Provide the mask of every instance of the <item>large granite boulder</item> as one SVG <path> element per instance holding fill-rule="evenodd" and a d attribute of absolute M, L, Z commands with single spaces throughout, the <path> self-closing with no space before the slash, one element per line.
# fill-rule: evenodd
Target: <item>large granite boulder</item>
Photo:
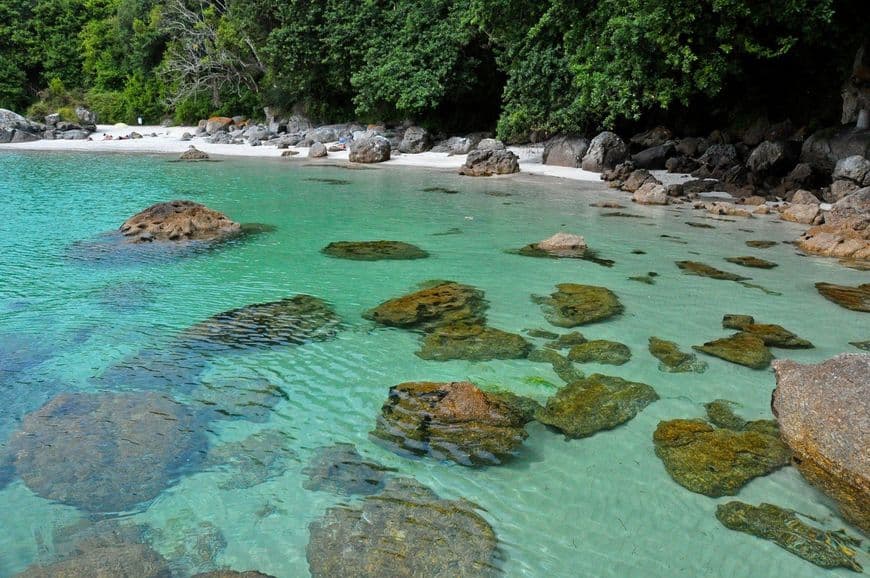
<path fill-rule="evenodd" d="M 331 578 L 351 575 L 356 578 L 491 578 L 500 575 L 495 563 L 498 542 L 493 529 L 477 511 L 474 504 L 466 500 L 443 500 L 428 488 L 409 478 L 399 478 L 390 481 L 382 494 L 366 497 L 359 506 L 338 506 L 328 509 L 324 516 L 309 525 L 310 537 L 306 552 L 312 578 Z"/>
<path fill-rule="evenodd" d="M 12 111 L 0 108 L 0 144 L 26 142 L 38 140 L 42 137 L 45 126 L 40 124 L 29 121 L 24 117 Z"/>
<path fill-rule="evenodd" d="M 484 313 L 487 307 L 483 292 L 473 287 L 449 281 L 442 281 L 418 291 L 387 301 L 363 314 L 365 318 L 384 325 L 409 329 L 419 329 L 431 331 L 435 327 L 456 323 L 480 324 L 485 320 Z"/>
<path fill-rule="evenodd" d="M 158 203 L 151 206 L 130 218 L 122 224 L 119 230 L 129 242 L 136 243 L 163 241 L 179 242 L 184 241 L 212 241 L 241 233 L 241 226 L 231 220 L 225 215 L 195 202 L 182 200 L 168 202 Z"/>
<path fill-rule="evenodd" d="M 516 173 L 520 171 L 519 164 L 519 160 L 516 154 L 508 150 L 500 150 L 489 149 L 485 150 L 476 150 L 469 153 L 465 163 L 459 170 L 459 174 L 467 176 L 488 176 L 510 174 Z"/>
<path fill-rule="evenodd" d="M 399 147 L 399 151 L 403 153 L 414 154 L 418 154 L 427 151 L 431 146 L 431 140 L 429 132 L 425 128 L 413 126 L 406 129 Z"/>
<path fill-rule="evenodd" d="M 756 183 L 760 183 L 766 176 L 782 176 L 792 168 L 796 159 L 788 143 L 781 141 L 764 141 L 753 150 L 746 162 L 747 167 L 752 173 Z"/>
<path fill-rule="evenodd" d="M 628 158 L 628 148 L 624 141 L 617 135 L 613 132 L 605 131 L 596 136 L 591 142 L 588 149 L 581 162 L 581 168 L 588 171 L 597 172 L 602 172 L 608 169 L 612 169 L 617 165 Z"/>
<path fill-rule="evenodd" d="M 808 253 L 857 260 L 870 260 L 870 187 L 864 187 L 836 202 L 825 216 L 824 224 L 810 228 L 797 241 L 797 247 Z"/>
<path fill-rule="evenodd" d="M 511 394 L 484 392 L 469 382 L 407 382 L 392 387 L 378 417 L 376 427 L 371 433 L 373 439 L 385 443 L 392 451 L 430 456 L 436 459 L 448 459 L 467 466 L 482 464 L 500 464 L 506 458 L 515 454 L 527 435 L 524 427 L 532 418 L 529 401 Z"/>
<path fill-rule="evenodd" d="M 559 136 L 548 141 L 545 145 L 543 153 L 543 164 L 576 168 L 580 168 L 582 160 L 586 153 L 589 147 L 589 141 L 583 137 Z"/>
<path fill-rule="evenodd" d="M 632 201 L 639 204 L 650 205 L 668 205 L 668 196 L 667 191 L 663 185 L 652 182 L 647 182 L 637 189 L 632 196 Z"/>
<path fill-rule="evenodd" d="M 308 154 L 308 158 L 323 158 L 328 156 L 328 152 L 326 146 L 320 142 L 316 140 L 309 148 Z"/>
<path fill-rule="evenodd" d="M 174 481 L 183 469 L 194 463 L 206 443 L 190 411 L 170 398 L 154 392 L 137 393 L 70 393 L 58 395 L 38 410 L 25 416 L 18 431 L 14 434 L 7 447 L 17 474 L 32 491 L 43 497 L 96 513 L 125 511 L 154 498 Z"/>
<path fill-rule="evenodd" d="M 705 169 L 712 175 L 720 175 L 729 169 L 737 165 L 739 161 L 738 155 L 734 145 L 726 144 L 714 144 L 705 150 L 705 151 L 698 160 L 701 165 Z"/>
<path fill-rule="evenodd" d="M 631 156 L 631 159 L 635 166 L 642 169 L 657 170 L 665 169 L 667 161 L 671 158 L 678 156 L 673 142 L 666 142 L 661 144 L 647 148 Z"/>
<path fill-rule="evenodd" d="M 533 301 L 541 305 L 548 321 L 554 325 L 568 328 L 604 320 L 619 314 L 623 311 L 623 307 L 615 293 L 604 287 L 566 283 L 556 285 L 557 291 L 547 296 L 532 296 Z"/>
<path fill-rule="evenodd" d="M 382 136 L 375 135 L 352 141 L 349 148 L 349 161 L 356 163 L 377 163 L 387 161 L 391 158 L 391 145 L 389 140 Z"/>
<path fill-rule="evenodd" d="M 555 253 L 579 251 L 585 250 L 587 246 L 585 239 L 581 236 L 569 233 L 559 232 L 537 243 L 536 246 L 540 250 L 551 253 Z"/>
<path fill-rule="evenodd" d="M 573 439 L 591 436 L 598 431 L 612 429 L 632 419 L 647 406 L 659 398 L 655 390 L 647 384 L 628 381 L 617 377 L 596 374 L 566 385 L 547 401 L 546 406 L 535 413 L 535 420 L 560 430 L 569 439 Z"/>
<path fill-rule="evenodd" d="M 805 478 L 836 501 L 844 517 L 866 532 L 870 532 L 870 413 L 870 354 L 842 354 L 819 364 L 802 364 L 788 360 L 781 360 L 774 363 L 777 385 L 772 397 L 772 407 L 780 427 L 782 438 L 794 454 L 794 464 Z"/>

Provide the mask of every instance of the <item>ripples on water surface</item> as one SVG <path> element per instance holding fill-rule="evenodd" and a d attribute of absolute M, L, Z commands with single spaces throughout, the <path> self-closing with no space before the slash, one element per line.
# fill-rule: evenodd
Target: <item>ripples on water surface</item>
<path fill-rule="evenodd" d="M 213 564 L 289 577 L 309 575 L 305 552 L 310 524 L 332 505 L 359 500 L 305 488 L 305 469 L 316 448 L 352 442 L 364 458 L 416 479 L 447 499 L 466 498 L 476 503 L 500 540 L 499 564 L 505 576 L 720 577 L 817 576 L 823 571 L 768 542 L 723 528 L 713 515 L 719 500 L 692 493 L 672 481 L 653 452 L 651 435 L 660 419 L 703 417 L 703 403 L 720 397 L 738 402 L 738 413 L 751 419 L 768 417 L 773 370 L 756 371 L 704 356 L 710 367 L 705 374 L 662 374 L 646 348 L 651 334 L 678 342 L 683 349 L 728 334 L 720 327 L 723 313 L 750 313 L 762 322 L 778 323 L 815 343 L 815 350 L 774 350 L 774 355 L 818 362 L 870 337 L 867 320 L 819 297 L 812 285 L 820 280 L 853 285 L 867 281 L 867 273 L 842 268 L 833 261 L 798 256 L 790 244 L 750 250 L 746 239 L 791 240 L 800 228 L 764 220 L 704 220 L 716 229 L 687 226 L 688 214 L 670 207 L 623 209 L 647 218 L 603 217 L 590 203 L 612 195 L 601 186 L 529 178 L 471 180 L 444 173 L 389 169 L 356 171 L 264 161 L 231 161 L 194 165 L 166 162 L 166 158 L 3 153 L 0 160 L 0 442 L 5 444 L 25 416 L 61 393 L 73 408 L 88 403 L 90 392 L 122 393 L 144 388 L 171 402 L 160 417 L 189 425 L 187 445 L 164 449 L 182 456 L 188 471 L 155 497 L 127 513 L 123 521 L 146 525 L 148 541 L 184 575 Z M 470 380 L 482 386 L 499 386 L 544 402 L 561 382 L 547 365 L 525 361 L 427 362 L 416 357 L 417 335 L 378 327 L 360 317 L 362 312 L 429 279 L 453 279 L 485 291 L 491 325 L 511 332 L 550 327 L 529 294 L 549 294 L 557 282 L 606 285 L 619 295 L 626 313 L 612 320 L 580 328 L 587 337 L 623 341 L 635 356 L 627 365 L 582 368 L 653 384 L 661 398 L 622 427 L 572 442 L 534 422 L 520 455 L 507 465 L 475 469 L 394 455 L 367 437 L 390 386 L 408 380 Z M 343 322 L 334 339 L 249 351 L 191 347 L 180 332 L 211 316 L 249 304 L 270 302 L 302 293 L 330 302 Z M 106 256 L 103 235 L 149 204 L 184 197 L 222 211 L 238 222 L 272 225 L 253 236 L 187 255 L 158 255 L 149 250 Z M 9 576 L 60 551 L 59 533 L 89 516 L 79 509 L 40 497 L 19 479 L 6 480 L 0 466 L 0 541 L 0 576 Z M 754 504 L 767 501 L 808 514 L 832 529 L 844 525 L 822 497 L 791 467 L 744 486 L 737 499 Z M 333 240 L 391 239 L 411 242 L 430 252 L 428 260 L 366 262 L 331 259 L 319 251 Z M 534 259 L 508 253 L 560 230 L 580 233 L 612 268 L 581 260 Z M 210 446 L 276 437 L 287 440 L 285 453 L 265 452 L 275 467 L 259 477 L 251 464 L 213 460 L 198 439 Z M 745 275 L 781 297 L 735 283 L 682 275 L 673 262 L 693 259 Z M 780 264 L 772 270 L 743 269 L 723 259 L 752 254 Z M 52 466 L 61 478 L 74 466 L 54 463 L 39 471 L 51 486 Z M 209 560 L 189 552 L 191 536 L 201 537 Z M 653 286 L 627 279 L 656 271 Z M 240 446 L 242 456 L 264 451 L 261 446 Z M 70 462 L 95 458 L 71 451 Z"/>

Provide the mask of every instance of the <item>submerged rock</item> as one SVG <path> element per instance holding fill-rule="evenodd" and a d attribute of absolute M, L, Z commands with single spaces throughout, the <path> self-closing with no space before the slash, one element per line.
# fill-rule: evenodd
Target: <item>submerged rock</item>
<path fill-rule="evenodd" d="M 862 568 L 855 559 L 855 548 L 860 545 L 860 540 L 850 536 L 842 530 L 834 532 L 826 531 L 803 523 L 794 512 L 771 504 L 762 503 L 758 507 L 736 501 L 717 505 L 716 517 L 727 528 L 746 533 L 771 541 L 788 551 L 818 566 L 825 568 L 843 567 L 858 572 L 862 572 Z"/>
<path fill-rule="evenodd" d="M 434 578 L 472 578 L 497 576 L 499 572 L 494 565 L 498 540 L 492 528 L 477 512 L 474 504 L 465 500 L 442 500 L 431 490 L 411 479 L 400 478 L 390 481 L 382 494 L 366 497 L 358 507 L 339 506 L 328 509 L 324 516 L 309 525 L 310 538 L 306 551 L 312 578 L 330 578 L 338 576 L 354 576 L 360 578 L 412 578 L 422 576 Z"/>
<path fill-rule="evenodd" d="M 484 392 L 469 382 L 438 383 L 434 382 L 408 382 L 391 387 L 389 397 L 383 406 L 372 435 L 377 440 L 384 441 L 391 450 L 431 456 L 437 459 L 449 459 L 463 465 L 488 464 L 500 464 L 504 458 L 514 454 L 527 436 L 524 426 L 532 417 L 522 399 L 512 395 Z"/>
<path fill-rule="evenodd" d="M 322 341 L 333 339 L 342 320 L 324 300 L 308 295 L 298 295 L 277 301 L 250 305 L 217 314 L 187 329 L 181 336 L 183 341 L 196 344 L 241 349 L 303 344 L 310 341 Z"/>
<path fill-rule="evenodd" d="M 192 578 L 275 578 L 274 576 L 265 574 L 258 571 L 239 571 L 223 569 L 214 571 L 195 574 Z"/>
<path fill-rule="evenodd" d="M 696 350 L 738 364 L 755 369 L 765 369 L 774 357 L 761 338 L 747 333 L 739 333 L 732 336 L 707 342 L 700 346 L 692 346 Z"/>
<path fill-rule="evenodd" d="M 870 340 L 863 341 L 854 341 L 848 343 L 859 349 L 866 351 L 870 351 Z"/>
<path fill-rule="evenodd" d="M 660 361 L 658 368 L 661 371 L 671 373 L 682 373 L 686 372 L 703 373 L 708 367 L 706 362 L 700 360 L 693 354 L 680 351 L 679 346 L 674 342 L 661 339 L 653 336 L 649 338 L 649 352 Z"/>
<path fill-rule="evenodd" d="M 779 244 L 779 243 L 775 241 L 763 240 L 748 240 L 744 243 L 748 246 L 752 248 L 768 248 L 773 247 Z"/>
<path fill-rule="evenodd" d="M 396 241 L 362 241 L 356 242 L 348 241 L 332 242 L 323 249 L 323 253 L 333 257 L 354 260 L 372 261 L 379 260 L 409 260 L 420 259 L 428 257 L 429 253 L 412 244 Z"/>
<path fill-rule="evenodd" d="M 554 371 L 561 379 L 567 383 L 571 383 L 584 378 L 584 374 L 573 366 L 573 364 L 567 357 L 563 356 L 554 350 L 545 348 L 546 349 L 537 349 L 530 352 L 528 358 L 531 362 L 550 363 Z"/>
<path fill-rule="evenodd" d="M 536 413 L 535 418 L 540 422 L 558 429 L 569 439 L 587 437 L 601 430 L 612 429 L 632 419 L 649 404 L 659 399 L 654 389 L 647 384 L 627 381 L 617 377 L 594 374 L 587 378 L 571 383 L 561 389 L 547 401 L 546 406 Z"/>
<path fill-rule="evenodd" d="M 173 482 L 182 468 L 190 465 L 205 444 L 190 412 L 183 405 L 156 393 L 70 393 L 57 396 L 40 409 L 25 416 L 18 431 L 9 442 L 8 451 L 13 457 L 17 473 L 30 489 L 46 499 L 54 500 L 92 512 L 113 512 L 127 510 L 155 497 Z"/>
<path fill-rule="evenodd" d="M 296 451 L 288 446 L 292 437 L 278 430 L 262 430 L 238 442 L 224 443 L 209 450 L 204 466 L 214 468 L 226 468 L 230 473 L 230 477 L 219 484 L 220 489 L 243 489 L 250 488 L 282 475 L 296 458 Z"/>
<path fill-rule="evenodd" d="M 866 532 L 870 532 L 870 454 L 867 450 L 870 445 L 870 354 L 842 354 L 818 364 L 801 364 L 788 360 L 777 361 L 774 365 L 777 386 L 773 393 L 772 406 L 781 430 L 782 438 L 794 453 L 794 464 L 805 478 L 836 501 L 844 517 Z"/>
<path fill-rule="evenodd" d="M 543 306 L 545 316 L 551 324 L 561 327 L 573 327 L 609 318 L 622 312 L 623 308 L 617 296 L 607 288 L 596 286 L 565 283 L 556 285 L 557 291 L 547 296 L 532 296 L 533 300 Z"/>
<path fill-rule="evenodd" d="M 754 431 L 772 436 L 779 439 L 779 429 L 775 420 L 758 420 L 748 421 L 736 414 L 733 409 L 734 403 L 727 400 L 717 399 L 704 405 L 706 412 L 708 421 L 718 428 L 723 428 L 738 431 Z"/>
<path fill-rule="evenodd" d="M 199 520 L 196 514 L 191 509 L 183 509 L 161 526 L 150 528 L 147 532 L 148 542 L 167 554 L 176 575 L 188 575 L 192 572 L 214 570 L 217 566 L 216 560 L 221 556 L 227 545 L 227 541 L 222 531 L 214 523 Z"/>
<path fill-rule="evenodd" d="M 191 397 L 198 405 L 202 406 L 201 413 L 215 419 L 240 419 L 260 423 L 268 421 L 274 411 L 276 405 L 287 398 L 287 394 L 279 387 L 262 378 L 246 379 L 237 378 L 215 383 L 200 383 L 192 393 Z"/>
<path fill-rule="evenodd" d="M 682 270 L 684 274 L 706 277 L 719 280 L 738 281 L 744 281 L 749 279 L 749 278 L 720 270 L 700 262 L 688 261 L 680 261 L 675 263 Z"/>
<path fill-rule="evenodd" d="M 597 253 L 586 246 L 585 244 L 574 247 L 553 248 L 547 249 L 540 247 L 543 242 L 529 244 L 517 250 L 508 252 L 528 257 L 560 259 L 578 259 L 592 262 L 607 267 L 612 267 L 615 261 L 598 257 Z"/>
<path fill-rule="evenodd" d="M 870 283 L 860 285 L 853 287 L 820 282 L 815 284 L 816 288 L 821 295 L 827 299 L 845 308 L 856 311 L 865 312 L 870 312 Z"/>
<path fill-rule="evenodd" d="M 584 335 L 576 331 L 575 331 L 560 335 L 554 335 L 553 340 L 545 344 L 547 348 L 560 350 L 568 348 L 569 349 L 573 347 L 588 342 Z"/>
<path fill-rule="evenodd" d="M 211 241 L 239 234 L 242 226 L 230 220 L 227 216 L 192 201 L 179 200 L 154 204 L 121 224 L 120 231 L 129 242 L 136 243 L 159 241 Z"/>
<path fill-rule="evenodd" d="M 120 544 L 116 545 L 105 545 L 87 549 L 64 560 L 47 565 L 35 565 L 16 575 L 16 578 L 81 578 L 85 577 L 138 578 L 171 578 L 172 574 L 166 560 L 151 548 L 143 544 Z"/>
<path fill-rule="evenodd" d="M 742 486 L 755 477 L 762 476 L 788 464 L 790 459 L 790 451 L 777 437 L 757 431 L 737 431 L 722 428 L 718 429 L 700 420 L 677 419 L 660 422 L 653 436 L 656 454 L 662 461 L 670 476 L 678 483 L 691 491 L 714 497 L 736 494 Z"/>
<path fill-rule="evenodd" d="M 363 316 L 380 324 L 409 329 L 431 330 L 438 326 L 457 323 L 481 324 L 485 321 L 484 313 L 487 307 L 483 292 L 473 287 L 445 280 L 427 288 L 387 301 L 366 312 Z"/>
<path fill-rule="evenodd" d="M 752 256 L 741 256 L 737 257 L 729 257 L 725 259 L 726 261 L 746 267 L 766 269 L 771 269 L 778 266 L 776 263 Z"/>
<path fill-rule="evenodd" d="M 308 478 L 303 485 L 305 489 L 312 491 L 325 491 L 343 495 L 369 495 L 377 493 L 383 489 L 389 469 L 377 463 L 364 461 L 352 443 L 338 443 L 333 446 L 318 448 L 303 472 Z"/>
<path fill-rule="evenodd" d="M 631 357 L 631 351 L 627 346 L 621 343 L 607 340 L 592 340 L 572 347 L 568 355 L 568 359 L 572 361 L 584 363 L 595 363 L 617 365 L 622 365 L 628 362 Z"/>
<path fill-rule="evenodd" d="M 812 343 L 803 339 L 779 325 L 773 324 L 757 324 L 752 316 L 745 315 L 734 315 L 726 314 L 723 318 L 722 324 L 724 328 L 734 329 L 759 338 L 769 347 L 774 347 L 795 349 L 810 348 L 814 347 Z"/>
<path fill-rule="evenodd" d="M 416 355 L 423 359 L 441 361 L 460 359 L 479 361 L 497 359 L 514 359 L 525 358 L 531 349 L 531 344 L 519 335 L 480 325 L 457 323 L 439 327 L 424 337 L 421 348 Z"/>

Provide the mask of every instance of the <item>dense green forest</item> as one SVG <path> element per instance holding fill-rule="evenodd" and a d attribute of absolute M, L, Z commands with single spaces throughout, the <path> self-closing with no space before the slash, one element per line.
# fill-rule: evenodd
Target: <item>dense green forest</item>
<path fill-rule="evenodd" d="M 497 128 L 500 137 L 513 141 L 560 132 L 586 132 L 601 127 L 626 127 L 663 122 L 685 131 L 707 129 L 716 123 L 738 123 L 758 115 L 810 124 L 833 124 L 839 117 L 840 91 L 868 25 L 866 0 L 465 0 L 39 0 L 0 0 L 0 107 L 29 111 L 34 115 L 83 103 L 95 110 L 101 122 L 130 121 L 140 116 L 153 123 L 172 116 L 176 122 L 191 122 L 212 114 L 241 114 L 262 118 L 264 105 L 283 112 L 299 111 L 317 120 L 413 121 L 448 131 Z"/>

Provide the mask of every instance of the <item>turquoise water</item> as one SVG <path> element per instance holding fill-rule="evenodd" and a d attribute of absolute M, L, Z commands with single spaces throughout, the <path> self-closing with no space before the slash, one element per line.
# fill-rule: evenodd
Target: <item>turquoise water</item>
<path fill-rule="evenodd" d="M 684 209 L 627 207 L 642 218 L 605 217 L 589 203 L 616 197 L 605 186 L 522 176 L 508 179 L 473 180 L 435 171 L 387 168 L 356 170 L 270 161 L 238 160 L 189 165 L 151 156 L 6 154 L 0 155 L 0 342 L 0 444 L 12 434 L 22 416 L 64 391 L 103 391 L 139 385 L 106 377 L 117 364 L 135 367 L 137 351 L 167 351 L 176 332 L 223 310 L 304 293 L 327 299 L 346 323 L 335 340 L 212 358 L 197 379 L 241 392 L 268 381 L 285 395 L 263 420 L 222 420 L 203 426 L 211 444 L 240 440 L 262 429 L 278 429 L 291 437 L 295 456 L 284 473 L 248 489 L 222 489 L 229 473 L 217 467 L 189 474 L 124 520 L 154 527 L 153 547 L 168 557 L 206 521 L 219 529 L 226 541 L 213 564 L 289 577 L 307 576 L 308 525 L 330 506 L 353 499 L 305 490 L 302 470 L 316 447 L 351 442 L 363 456 L 415 478 L 447 498 L 466 498 L 476 503 L 500 539 L 500 566 L 505 576 L 699 577 L 818 576 L 822 570 L 765 541 L 726 529 L 713 517 L 716 505 L 734 498 L 713 499 L 690 492 L 672 481 L 653 452 L 652 433 L 660 419 L 703 417 L 703 403 L 720 397 L 737 402 L 744 418 L 768 418 L 773 370 L 754 371 L 710 357 L 706 374 L 663 374 L 645 348 L 651 334 L 678 342 L 683 349 L 728 334 L 720 326 L 723 313 L 751 314 L 762 322 L 779 323 L 817 345 L 813 350 L 773 350 L 775 355 L 812 363 L 853 348 L 848 342 L 870 338 L 867 320 L 820 297 L 812 286 L 818 280 L 854 285 L 868 280 L 868 273 L 843 268 L 834 261 L 801 256 L 787 243 L 763 250 L 745 247 L 746 239 L 791 240 L 801 228 L 770 220 L 714 220 Z M 544 402 L 560 382 L 548 365 L 525 361 L 427 362 L 415 357 L 419 338 L 410 332 L 379 328 L 361 318 L 362 312 L 429 279 L 453 279 L 485 291 L 490 325 L 509 331 L 550 327 L 529 295 L 551 293 L 558 282 L 606 285 L 620 297 L 626 312 L 614 320 L 579 328 L 589 338 L 614 339 L 630 346 L 634 359 L 622 367 L 588 365 L 581 368 L 653 384 L 662 398 L 622 427 L 573 442 L 533 422 L 520 455 L 507 465 L 479 469 L 400 457 L 371 442 L 368 434 L 391 385 L 410 380 L 470 380 L 484 387 L 498 386 Z M 186 258 L 145 255 L 95 258 L 85 245 L 151 203 L 185 197 L 221 211 L 240 222 L 273 225 L 274 230 Z M 52 532 L 86 517 L 72 507 L 50 502 L 15 480 L 0 493 L 0 576 L 9 576 L 53 555 Z M 766 500 L 811 516 L 830 529 L 845 526 L 828 502 L 789 467 L 750 482 L 735 499 L 755 504 Z M 380 239 L 406 240 L 431 252 L 431 258 L 405 262 L 357 262 L 328 258 L 318 251 L 330 241 Z M 561 230 L 582 234 L 601 257 L 616 261 L 610 269 L 587 261 L 536 259 L 505 253 Z M 673 263 L 687 258 L 746 275 L 780 296 L 733 283 L 683 275 Z M 773 270 L 743 269 L 722 259 L 753 254 L 779 263 Z M 626 279 L 650 271 L 659 273 L 654 286 Z M 428 186 L 455 189 L 458 195 L 422 191 Z M 686 221 L 712 223 L 716 229 L 693 228 Z M 177 398 L 195 403 L 179 382 Z M 841 569 L 829 575 L 854 575 Z"/>

